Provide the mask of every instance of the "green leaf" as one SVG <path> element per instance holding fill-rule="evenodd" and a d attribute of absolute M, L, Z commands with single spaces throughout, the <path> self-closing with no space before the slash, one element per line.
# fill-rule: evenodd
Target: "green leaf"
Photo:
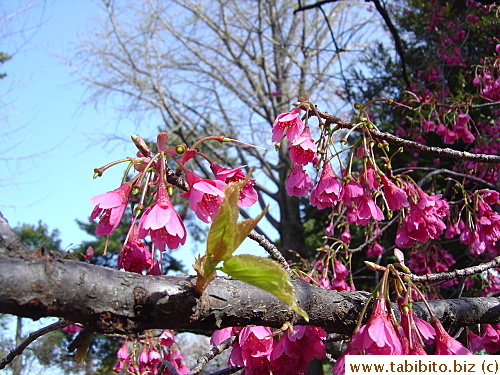
<path fill-rule="evenodd" d="M 290 308 L 303 317 L 308 321 L 308 314 L 297 305 L 295 295 L 295 290 L 291 281 L 290 276 L 276 261 L 266 258 L 245 254 L 231 257 L 224 261 L 223 266 L 221 270 L 230 276 L 259 288 L 272 294 L 287 304 Z"/>
<path fill-rule="evenodd" d="M 246 180 L 229 183 L 224 190 L 225 197 L 210 227 L 207 239 L 207 248 L 206 253 L 208 260 L 215 262 L 219 262 L 228 258 L 236 248 L 235 243 L 238 228 L 237 224 L 237 220 L 239 212 L 239 208 L 237 204 L 240 191 L 246 183 Z"/>
<path fill-rule="evenodd" d="M 207 247 L 205 255 L 198 259 L 194 266 L 197 273 L 196 287 L 196 291 L 201 294 L 206 287 L 209 281 L 213 279 L 216 268 L 220 262 L 228 259 L 244 240 L 265 214 L 267 212 L 267 208 L 255 219 L 248 219 L 238 223 L 237 221 L 239 213 L 238 201 L 240 196 L 240 192 L 246 184 L 253 170 L 252 169 L 245 180 L 233 182 L 229 183 L 224 189 L 224 198 L 217 214 L 214 218 L 207 237 Z"/>

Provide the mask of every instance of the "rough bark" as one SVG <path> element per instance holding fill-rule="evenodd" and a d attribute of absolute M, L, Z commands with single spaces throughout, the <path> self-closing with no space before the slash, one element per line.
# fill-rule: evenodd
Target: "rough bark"
<path fill-rule="evenodd" d="M 194 292 L 192 276 L 144 276 L 79 262 L 61 259 L 48 255 L 21 257 L 4 251 L 0 255 L 0 312 L 36 319 L 47 316 L 54 316 L 81 323 L 92 331 L 106 333 L 133 333 L 152 328 L 168 328 L 176 330 L 207 333 L 216 329 L 229 326 L 263 325 L 280 328 L 287 320 L 297 324 L 307 324 L 304 320 L 293 313 L 280 301 L 271 295 L 242 282 L 228 278 L 217 277 L 200 297 Z M 295 280 L 298 304 L 310 315 L 309 324 L 319 326 L 332 333 L 350 333 L 355 325 L 359 314 L 368 294 L 363 292 L 337 292 L 323 289 Z M 430 302 L 436 316 L 449 326 L 462 326 L 480 323 L 495 323 L 500 321 L 500 298 L 463 298 L 451 300 Z M 417 303 L 415 307 L 417 315 L 429 320 L 426 309 Z"/>

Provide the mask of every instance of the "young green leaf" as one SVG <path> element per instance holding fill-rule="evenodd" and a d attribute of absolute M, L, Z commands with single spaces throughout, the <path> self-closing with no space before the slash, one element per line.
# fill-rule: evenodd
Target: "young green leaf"
<path fill-rule="evenodd" d="M 308 320 L 308 314 L 297 305 L 295 297 L 295 290 L 290 280 L 290 276 L 276 261 L 266 258 L 245 254 L 231 257 L 224 261 L 223 266 L 221 270 L 230 276 L 264 290 L 272 294 L 284 302 L 297 313 Z"/>

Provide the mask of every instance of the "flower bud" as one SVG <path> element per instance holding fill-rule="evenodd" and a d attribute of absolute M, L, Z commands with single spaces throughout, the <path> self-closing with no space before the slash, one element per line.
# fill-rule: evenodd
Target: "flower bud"
<path fill-rule="evenodd" d="M 179 154 L 183 154 L 186 150 L 187 149 L 185 145 L 177 145 L 175 148 L 176 153 Z"/>

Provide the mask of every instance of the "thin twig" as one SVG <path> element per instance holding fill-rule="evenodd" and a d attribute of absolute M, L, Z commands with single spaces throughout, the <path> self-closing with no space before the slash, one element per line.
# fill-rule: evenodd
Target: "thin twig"
<path fill-rule="evenodd" d="M 163 360 L 156 374 L 157 375 L 163 375 L 164 372 L 167 367 L 171 375 L 179 375 L 175 368 L 169 361 L 165 360 Z"/>
<path fill-rule="evenodd" d="M 271 258 L 279 263 L 287 272 L 291 274 L 292 272 L 288 263 L 284 257 L 276 247 L 276 246 L 266 239 L 265 236 L 259 234 L 253 230 L 252 230 L 248 236 L 251 239 L 255 241 L 270 254 Z"/>
<path fill-rule="evenodd" d="M 222 342 L 218 345 L 212 347 L 208 353 L 198 359 L 196 364 L 193 368 L 188 375 L 196 375 L 200 373 L 205 365 L 211 360 L 228 348 L 237 340 L 238 334 L 235 334 L 230 337 Z"/>
<path fill-rule="evenodd" d="M 447 272 L 417 276 L 418 275 L 410 275 L 411 280 L 415 282 L 432 282 L 452 280 L 452 279 L 465 277 L 480 273 L 492 268 L 500 267 L 500 256 L 498 256 L 489 262 L 484 263 L 474 266 Z"/>
<path fill-rule="evenodd" d="M 401 138 L 386 132 L 382 132 L 374 128 L 366 130 L 377 140 L 383 140 L 391 144 L 418 151 L 422 153 L 437 155 L 444 157 L 480 162 L 485 163 L 500 164 L 500 156 L 496 155 L 482 154 L 478 154 L 446 148 L 426 146 L 419 143 Z M 317 114 L 328 124 L 337 124 L 340 128 L 351 129 L 356 127 L 354 123 L 347 121 L 323 111 L 317 110 Z M 354 130 L 360 132 L 364 130 L 358 127 Z"/>
<path fill-rule="evenodd" d="M 487 270 L 492 268 L 496 268 L 500 266 L 500 255 L 491 260 L 491 261 L 474 266 L 447 272 L 423 275 L 408 274 L 404 274 L 404 277 L 407 277 L 414 282 L 441 282 L 450 280 L 458 278 L 462 278 L 476 274 L 481 273 Z M 376 271 L 380 273 L 385 273 L 386 267 L 378 265 Z"/>
<path fill-rule="evenodd" d="M 44 334 L 63 328 L 73 323 L 64 320 L 59 321 L 51 324 L 36 331 L 30 333 L 27 338 L 22 341 L 17 347 L 13 349 L 5 356 L 0 360 L 0 369 L 6 368 L 4 367 L 13 361 L 17 356 L 21 355 L 28 345 Z"/>

